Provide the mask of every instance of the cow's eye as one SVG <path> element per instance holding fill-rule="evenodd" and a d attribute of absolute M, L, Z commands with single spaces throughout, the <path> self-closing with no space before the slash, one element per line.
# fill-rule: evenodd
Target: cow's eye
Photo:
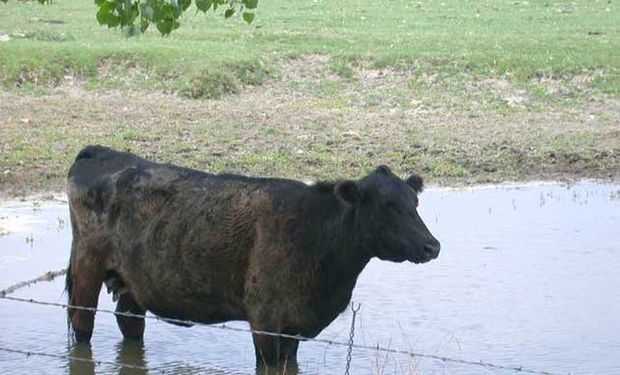
<path fill-rule="evenodd" d="M 391 201 L 387 201 L 387 204 L 386 204 L 388 208 L 396 211 L 399 212 L 400 210 L 398 206 L 395 202 Z"/>

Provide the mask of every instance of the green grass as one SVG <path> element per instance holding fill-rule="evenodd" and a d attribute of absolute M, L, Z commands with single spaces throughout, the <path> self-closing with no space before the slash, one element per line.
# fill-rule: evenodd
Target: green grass
<path fill-rule="evenodd" d="M 620 6 L 608 1 L 583 0 L 570 2 L 530 1 L 469 1 L 349 0 L 341 2 L 314 0 L 296 2 L 277 0 L 261 2 L 256 20 L 249 26 L 239 19 L 225 20 L 219 13 L 197 14 L 191 10 L 183 17 L 181 28 L 168 37 L 161 37 L 155 30 L 137 38 L 126 39 L 120 31 L 101 28 L 95 20 L 96 7 L 91 1 L 59 0 L 44 6 L 31 2 L 10 0 L 7 4 L 0 4 L 0 34 L 7 34 L 14 39 L 0 44 L 0 80 L 8 87 L 27 84 L 58 83 L 68 74 L 97 78 L 104 62 L 133 61 L 140 69 L 150 71 L 149 78 L 132 83 L 135 87 L 154 88 L 161 87 L 161 81 L 172 82 L 171 87 L 187 87 L 187 83 L 210 72 L 227 82 L 231 76 L 241 84 L 260 84 L 269 70 L 256 68 L 280 59 L 306 54 L 325 54 L 338 58 L 332 69 L 339 75 L 348 78 L 352 75 L 349 64 L 369 64 L 376 67 L 392 67 L 450 74 L 455 71 L 472 72 L 486 76 L 506 76 L 523 81 L 541 76 L 560 76 L 599 71 L 594 84 L 602 91 L 614 94 L 620 93 Z M 104 85 L 107 79 L 94 78 L 93 88 Z"/>

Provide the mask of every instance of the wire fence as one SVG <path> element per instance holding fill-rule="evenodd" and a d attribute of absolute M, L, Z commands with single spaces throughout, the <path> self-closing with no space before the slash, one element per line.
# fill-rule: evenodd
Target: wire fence
<path fill-rule="evenodd" d="M 477 361 L 454 358 L 432 354 L 386 347 L 379 345 L 367 345 L 355 344 L 352 339 L 348 342 L 342 342 L 334 340 L 301 336 L 232 326 L 225 324 L 208 324 L 195 321 L 162 317 L 154 315 L 137 314 L 85 306 L 71 305 L 71 304 L 37 300 L 28 298 L 13 297 L 8 295 L 18 289 L 35 284 L 40 281 L 51 281 L 54 277 L 64 274 L 67 270 L 62 270 L 47 273 L 32 280 L 16 284 L 0 292 L 0 299 L 23 303 L 46 306 L 51 306 L 70 309 L 89 311 L 95 313 L 102 313 L 128 317 L 159 321 L 189 326 L 195 325 L 214 329 L 248 333 L 320 343 L 332 346 L 346 347 L 350 351 L 355 349 L 407 356 L 413 358 L 426 359 L 448 363 L 482 367 L 486 369 L 501 370 L 527 374 L 546 375 L 570 375 L 570 373 L 564 373 L 532 369 L 519 365 L 502 365 L 484 361 Z M 56 356 L 49 353 L 37 353 L 12 349 L 13 352 L 25 354 Z M 354 321 L 351 329 L 354 330 Z M 5 347 L 0 349 L 8 351 Z M 71 359 L 66 356 L 62 358 Z"/>

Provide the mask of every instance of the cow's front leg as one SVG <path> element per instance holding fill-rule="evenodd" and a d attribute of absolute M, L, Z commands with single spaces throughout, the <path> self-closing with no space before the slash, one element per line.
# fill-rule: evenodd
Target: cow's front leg
<path fill-rule="evenodd" d="M 253 333 L 253 341 L 255 349 L 256 360 L 256 364 L 257 368 L 273 367 L 278 365 L 279 351 L 279 338 L 272 336 L 265 335 Z"/>
<path fill-rule="evenodd" d="M 68 318 L 72 328 L 76 341 L 81 342 L 89 342 L 91 338 L 94 327 L 95 312 L 84 308 L 97 308 L 99 294 L 106 274 L 100 265 L 101 261 L 93 256 L 82 256 L 78 258 L 72 256 L 71 263 L 67 273 L 67 280 L 69 295 L 69 305 L 81 307 L 79 308 L 67 308 Z M 96 254 L 92 247 L 81 246 L 74 238 L 74 246 L 78 246 L 77 252 L 81 252 L 81 254 Z"/>
<path fill-rule="evenodd" d="M 255 349 L 257 368 L 261 369 L 270 368 L 282 368 L 287 373 L 297 373 L 297 353 L 299 341 L 295 339 L 276 336 L 253 333 L 253 338 Z"/>
<path fill-rule="evenodd" d="M 299 344 L 299 340 L 290 338 L 280 338 L 280 352 L 283 359 L 285 363 L 297 366 L 297 353 Z"/>

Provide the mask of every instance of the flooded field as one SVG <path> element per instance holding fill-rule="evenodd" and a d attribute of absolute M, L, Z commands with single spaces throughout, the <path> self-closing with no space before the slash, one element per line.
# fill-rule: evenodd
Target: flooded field
<path fill-rule="evenodd" d="M 620 189 L 620 185 L 583 182 L 570 186 L 550 184 L 458 190 L 430 189 L 421 196 L 420 213 L 443 246 L 439 259 L 423 265 L 389 263 L 373 260 L 360 276 L 353 298 L 361 304 L 355 331 L 355 344 L 386 347 L 473 361 L 481 361 L 561 374 L 620 374 Z M 98 314 L 91 346 L 73 346 L 67 338 L 66 311 L 59 307 L 34 305 L 0 299 L 0 347 L 80 357 L 105 362 L 96 364 L 0 351 L 0 374 L 166 374 L 254 374 L 254 353 L 250 333 L 202 327 L 184 328 L 149 319 L 144 344 L 125 344 L 111 314 Z M 66 202 L 55 200 L 41 202 L 0 202 L 0 288 L 67 266 L 71 235 Z M 517 372 L 358 349 L 353 350 L 351 374 L 513 374 Z M 299 350 L 300 374 L 344 374 L 348 348 L 304 341 Z M 64 303 L 63 277 L 16 291 L 12 296 Z M 344 313 L 318 337 L 347 343 L 352 313 Z M 112 297 L 102 292 L 99 308 L 113 309 Z M 150 370 L 121 368 L 116 363 L 136 365 Z M 232 322 L 231 326 L 248 328 L 244 322 Z"/>

